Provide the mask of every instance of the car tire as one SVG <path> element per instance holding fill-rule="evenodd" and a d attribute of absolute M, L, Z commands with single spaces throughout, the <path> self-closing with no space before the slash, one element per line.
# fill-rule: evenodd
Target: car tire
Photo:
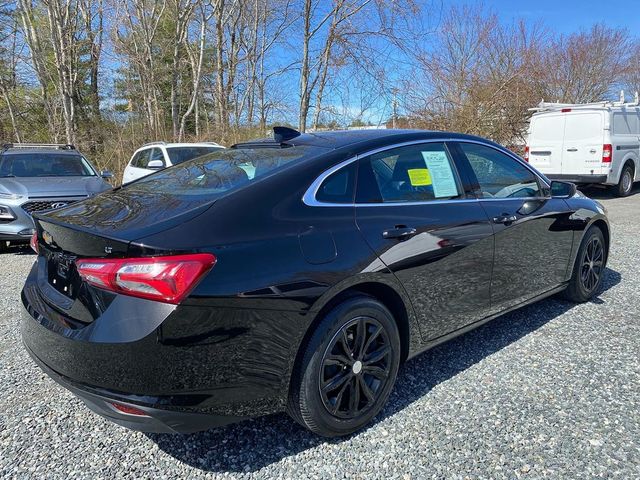
<path fill-rule="evenodd" d="M 596 226 L 591 226 L 587 231 L 584 236 L 577 254 L 570 282 L 564 293 L 565 298 L 573 302 L 582 303 L 587 301 L 597 294 L 602 285 L 607 259 L 607 253 L 605 240 L 602 230 Z"/>
<path fill-rule="evenodd" d="M 623 167 L 618 184 L 614 187 L 614 191 L 617 196 L 621 197 L 625 197 L 631 194 L 633 189 L 634 169 L 632 165 L 627 164 Z"/>
<path fill-rule="evenodd" d="M 318 435 L 332 437 L 348 435 L 364 427 L 379 413 L 386 403 L 395 383 L 401 355 L 400 339 L 397 325 L 392 315 L 384 305 L 370 296 L 358 295 L 343 301 L 328 312 L 315 329 L 304 348 L 304 352 L 293 373 L 287 411 L 300 424 Z"/>
<path fill-rule="evenodd" d="M 6 241 L 0 241 L 0 253 L 4 253 L 8 251 L 8 242 Z"/>

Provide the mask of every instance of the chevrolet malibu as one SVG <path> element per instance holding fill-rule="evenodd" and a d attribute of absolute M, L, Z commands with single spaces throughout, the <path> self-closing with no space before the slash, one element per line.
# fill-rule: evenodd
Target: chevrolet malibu
<path fill-rule="evenodd" d="M 90 409 L 123 426 L 144 431 L 193 432 L 283 410 L 309 430 L 324 436 L 343 436 L 364 427 L 382 410 L 393 388 L 400 364 L 429 348 L 476 327 L 504 313 L 560 292 L 572 302 L 587 302 L 602 286 L 611 235 L 605 211 L 598 203 L 579 194 L 572 183 L 552 182 L 505 148 L 481 138 L 454 133 L 392 130 L 335 132 L 304 134 L 277 126 L 273 140 L 260 140 L 217 151 L 59 210 L 35 215 L 36 233 L 31 242 L 38 256 L 22 292 L 22 335 L 27 350 L 44 371 L 83 400 Z"/>

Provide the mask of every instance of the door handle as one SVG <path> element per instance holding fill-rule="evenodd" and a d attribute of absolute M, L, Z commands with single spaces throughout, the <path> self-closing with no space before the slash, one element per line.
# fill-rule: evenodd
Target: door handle
<path fill-rule="evenodd" d="M 518 216 L 514 215 L 503 214 L 500 216 L 494 217 L 492 220 L 494 223 L 507 225 L 516 221 Z"/>
<path fill-rule="evenodd" d="M 384 230 L 382 234 L 383 238 L 388 239 L 398 239 L 402 240 L 407 239 L 415 235 L 418 231 L 414 228 L 399 225 L 391 229 Z"/>
<path fill-rule="evenodd" d="M 592 149 L 589 151 L 592 155 L 593 154 L 597 153 L 596 149 Z"/>
<path fill-rule="evenodd" d="M 576 152 L 579 150 L 576 148 L 569 148 L 568 147 L 567 152 Z"/>

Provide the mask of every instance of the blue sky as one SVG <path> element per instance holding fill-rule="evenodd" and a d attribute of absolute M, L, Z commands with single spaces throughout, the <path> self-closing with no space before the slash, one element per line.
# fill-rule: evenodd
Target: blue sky
<path fill-rule="evenodd" d="M 604 23 L 611 27 L 625 27 L 632 33 L 640 31 L 640 2 L 636 0 L 501 0 L 487 1 L 483 4 L 494 10 L 505 20 L 510 20 L 516 18 L 523 18 L 533 20 L 541 20 L 550 28 L 561 33 L 570 33 L 584 29 L 588 29 L 595 23 Z"/>

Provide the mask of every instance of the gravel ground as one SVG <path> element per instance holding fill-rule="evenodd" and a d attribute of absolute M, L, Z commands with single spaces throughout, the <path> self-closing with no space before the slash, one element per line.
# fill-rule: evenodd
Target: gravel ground
<path fill-rule="evenodd" d="M 159 478 L 192 477 L 319 478 L 564 478 L 616 477 L 623 479 L 640 478 L 640 256 L 640 192 L 626 199 L 615 199 L 597 190 L 590 192 L 608 207 L 614 235 L 604 292 L 591 303 L 576 306 L 553 298 L 502 317 L 470 333 L 427 352 L 403 367 L 390 403 L 370 428 L 345 440 L 327 441 L 313 436 L 280 414 L 190 436 L 150 435 L 125 430 L 88 411 L 72 395 L 47 378 L 28 357 L 21 346 L 17 321 L 21 282 L 34 260 L 26 248 L 0 256 L 0 476 L 7 478 Z"/>

